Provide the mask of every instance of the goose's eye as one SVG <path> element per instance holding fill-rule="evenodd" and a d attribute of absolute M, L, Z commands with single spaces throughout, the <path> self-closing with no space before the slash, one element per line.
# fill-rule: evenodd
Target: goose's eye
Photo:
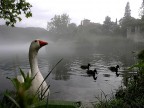
<path fill-rule="evenodd" d="M 37 40 L 33 41 L 36 42 L 37 42 Z"/>

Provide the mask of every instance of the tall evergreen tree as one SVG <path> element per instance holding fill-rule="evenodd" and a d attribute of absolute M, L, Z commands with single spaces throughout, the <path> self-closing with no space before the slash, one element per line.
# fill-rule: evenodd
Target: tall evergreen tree
<path fill-rule="evenodd" d="M 120 22 L 121 29 L 122 31 L 120 32 L 122 32 L 125 37 L 126 35 L 128 26 L 129 27 L 130 27 L 134 26 L 135 20 L 135 18 L 131 17 L 131 13 L 130 4 L 131 3 L 127 2 L 125 9 L 124 17 L 120 19 L 119 24 Z"/>
<path fill-rule="evenodd" d="M 125 9 L 124 17 L 129 17 L 127 18 L 131 17 L 131 13 L 130 4 L 131 3 L 127 2 Z"/>

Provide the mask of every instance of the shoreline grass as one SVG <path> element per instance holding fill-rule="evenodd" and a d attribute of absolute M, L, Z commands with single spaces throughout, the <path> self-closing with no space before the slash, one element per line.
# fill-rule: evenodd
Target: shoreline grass
<path fill-rule="evenodd" d="M 135 74 L 130 77 L 129 77 L 127 86 L 125 87 L 121 87 L 117 90 L 114 98 L 112 99 L 101 100 L 97 103 L 94 104 L 94 108 L 144 108 L 144 50 L 142 50 L 137 56 L 138 60 L 136 64 L 135 64 L 129 68 L 130 70 L 134 68 L 137 70 L 137 74 Z"/>

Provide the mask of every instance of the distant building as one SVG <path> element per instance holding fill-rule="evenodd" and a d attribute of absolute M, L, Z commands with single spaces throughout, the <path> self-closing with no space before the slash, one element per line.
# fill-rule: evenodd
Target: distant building
<path fill-rule="evenodd" d="M 140 26 L 137 26 L 133 27 L 128 27 L 127 30 L 127 38 L 136 42 L 144 42 L 144 32 L 141 32 L 140 30 Z"/>

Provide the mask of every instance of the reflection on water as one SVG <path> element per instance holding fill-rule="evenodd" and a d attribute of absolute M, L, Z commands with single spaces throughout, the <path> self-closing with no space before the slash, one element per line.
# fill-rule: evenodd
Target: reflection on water
<path fill-rule="evenodd" d="M 104 77 L 110 77 L 110 74 L 103 74 Z"/>
<path fill-rule="evenodd" d="M 52 73 L 47 80 L 47 82 L 51 85 L 50 90 L 51 88 L 51 92 L 50 99 L 68 100 L 81 101 L 95 101 L 96 99 L 95 97 L 101 94 L 101 90 L 102 91 L 109 96 L 112 92 L 115 93 L 115 89 L 117 89 L 122 83 L 123 76 L 122 75 L 124 71 L 123 69 L 124 63 L 120 56 L 114 55 L 112 56 L 103 54 L 94 50 L 89 53 L 83 51 L 83 52 L 78 51 L 69 56 L 64 54 L 58 55 L 60 54 L 53 54 L 49 49 L 49 52 L 43 51 L 41 51 L 38 57 L 39 68 L 45 77 L 48 73 L 58 61 L 62 58 L 63 58 L 62 62 L 60 62 L 58 66 L 54 69 Z M 21 53 L 20 52 L 16 55 L 11 55 L 10 53 L 5 56 L 6 55 L 0 55 L 1 56 L 0 63 L 0 71 L 1 73 L 0 78 L 4 81 L 0 82 L 0 87 L 4 87 L 2 88 L 4 89 L 0 88 L 0 91 L 4 91 L 6 89 L 13 89 L 8 80 L 5 79 L 5 77 L 13 77 L 17 74 L 19 74 L 18 71 L 18 67 L 20 67 L 26 72 L 28 72 L 29 68 L 29 64 L 27 54 L 27 52 Z M 84 64 L 88 64 L 89 62 L 91 65 L 90 69 L 93 70 L 96 68 L 97 72 L 96 76 L 96 80 L 93 79 L 93 77 L 88 75 L 86 70 L 81 69 L 80 66 Z M 121 66 L 119 73 L 121 74 L 118 78 L 115 73 L 110 71 L 107 67 L 115 65 L 118 64 Z"/>

